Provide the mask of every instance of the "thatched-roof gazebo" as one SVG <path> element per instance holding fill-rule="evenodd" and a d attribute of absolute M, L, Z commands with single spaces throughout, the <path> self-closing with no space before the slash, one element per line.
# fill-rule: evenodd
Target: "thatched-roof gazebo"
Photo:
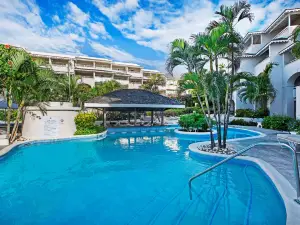
<path fill-rule="evenodd" d="M 96 97 L 90 100 L 85 103 L 85 108 L 92 108 L 103 109 L 103 121 L 106 125 L 106 112 L 108 111 L 135 112 L 135 116 L 134 119 L 136 124 L 136 115 L 137 111 L 151 111 L 151 123 L 153 126 L 153 111 L 161 111 L 161 123 L 163 126 L 164 116 L 163 111 L 167 109 L 176 108 L 185 108 L 185 106 L 178 101 L 146 90 L 136 89 L 120 89 L 122 90 L 117 90 L 104 95 Z"/>

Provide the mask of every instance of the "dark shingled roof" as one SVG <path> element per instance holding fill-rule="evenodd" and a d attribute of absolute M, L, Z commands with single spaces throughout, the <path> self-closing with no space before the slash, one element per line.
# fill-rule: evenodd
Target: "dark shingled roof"
<path fill-rule="evenodd" d="M 159 94 L 156 94 L 146 90 L 136 89 L 120 89 L 122 90 L 117 90 L 104 95 L 96 97 L 86 102 L 87 103 L 109 104 L 151 104 L 160 105 L 158 104 L 165 105 L 182 105 L 179 101 L 163 96 Z"/>

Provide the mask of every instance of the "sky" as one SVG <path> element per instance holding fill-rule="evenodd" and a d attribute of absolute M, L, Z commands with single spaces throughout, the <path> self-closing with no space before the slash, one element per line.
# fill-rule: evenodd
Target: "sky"
<path fill-rule="evenodd" d="M 170 42 L 177 38 L 184 38 L 188 40 L 191 34 L 203 32 L 210 21 L 217 18 L 214 12 L 223 4 L 229 5 L 235 2 L 231 0 L 126 0 L 0 0 L 0 43 L 7 43 L 21 46 L 33 51 L 40 51 L 44 52 L 109 58 L 116 61 L 135 63 L 139 64 L 149 69 L 156 69 L 165 72 L 165 62 L 168 55 L 168 47 Z M 263 29 L 268 25 L 286 8 L 300 7 L 300 0 L 250 0 L 255 18 L 253 22 L 244 21 L 237 26 L 239 31 L 243 36 L 249 31 L 259 30 Z"/>

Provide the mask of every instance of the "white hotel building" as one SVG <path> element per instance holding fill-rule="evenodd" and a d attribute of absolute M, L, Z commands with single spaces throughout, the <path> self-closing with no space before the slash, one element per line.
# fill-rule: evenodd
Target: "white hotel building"
<path fill-rule="evenodd" d="M 271 114 L 277 114 L 300 118 L 300 59 L 296 60 L 290 51 L 294 45 L 292 36 L 293 32 L 300 24 L 300 8 L 296 8 L 294 9 L 287 9 L 273 22 L 263 31 L 252 32 L 247 34 L 244 39 L 246 46 L 246 48 L 241 59 L 240 71 L 250 72 L 257 76 L 265 67 L 270 62 L 275 62 L 279 64 L 273 70 L 271 74 L 271 79 L 274 86 L 277 91 L 277 95 L 273 103 L 269 107 Z M 234 100 L 236 109 L 245 108 L 253 108 L 252 104 L 245 104 L 240 101 L 236 93 L 235 92 Z"/>
<path fill-rule="evenodd" d="M 156 70 L 145 69 L 141 66 L 137 64 L 126 63 L 116 62 L 108 59 L 80 56 L 76 56 L 57 54 L 29 51 L 25 50 L 32 55 L 33 58 L 39 58 L 44 60 L 53 70 L 56 74 L 69 75 L 67 74 L 79 76 L 81 78 L 81 82 L 89 85 L 93 88 L 97 82 L 102 82 L 111 80 L 115 80 L 122 84 L 130 89 L 138 89 L 142 84 L 147 82 L 152 74 L 160 74 L 164 76 L 164 74 Z M 167 96 L 176 96 L 177 90 L 177 81 L 171 78 L 166 78 L 165 85 L 159 87 L 160 93 Z"/>

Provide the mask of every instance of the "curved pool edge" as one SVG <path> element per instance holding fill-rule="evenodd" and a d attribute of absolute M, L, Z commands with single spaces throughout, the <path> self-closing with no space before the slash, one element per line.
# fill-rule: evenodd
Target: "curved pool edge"
<path fill-rule="evenodd" d="M 16 142 L 8 146 L 7 146 L 0 151 L 0 157 L 4 156 L 5 155 L 13 150 L 18 147 L 24 146 L 32 144 L 43 143 L 48 143 L 64 141 L 79 140 L 101 140 L 107 137 L 107 130 L 101 133 L 89 135 L 81 135 L 68 137 L 60 138 L 52 138 L 44 139 L 28 140 L 20 142 Z"/>
<path fill-rule="evenodd" d="M 209 132 L 195 132 L 181 131 L 178 129 L 174 129 L 174 131 L 176 134 L 189 135 L 196 135 L 198 136 L 201 135 L 199 136 L 204 135 L 208 135 L 211 133 Z M 212 132 L 214 135 L 218 133 L 217 132 L 216 130 L 212 130 L 214 131 Z"/>
<path fill-rule="evenodd" d="M 281 174 L 270 164 L 263 160 L 254 157 L 246 156 L 239 156 L 234 159 L 236 160 L 243 161 L 247 161 L 256 164 L 269 178 L 274 185 L 281 197 L 285 206 L 286 212 L 286 224 L 291 225 L 300 224 L 300 215 L 299 213 L 300 209 L 300 205 L 295 202 L 294 200 L 296 196 L 296 190 L 292 186 L 288 180 Z M 225 159 L 231 155 L 226 155 L 215 153 L 211 153 L 198 150 L 197 146 L 199 146 L 205 142 L 198 142 L 189 145 L 189 150 L 194 153 L 205 156 L 215 158 L 221 158 Z"/>

